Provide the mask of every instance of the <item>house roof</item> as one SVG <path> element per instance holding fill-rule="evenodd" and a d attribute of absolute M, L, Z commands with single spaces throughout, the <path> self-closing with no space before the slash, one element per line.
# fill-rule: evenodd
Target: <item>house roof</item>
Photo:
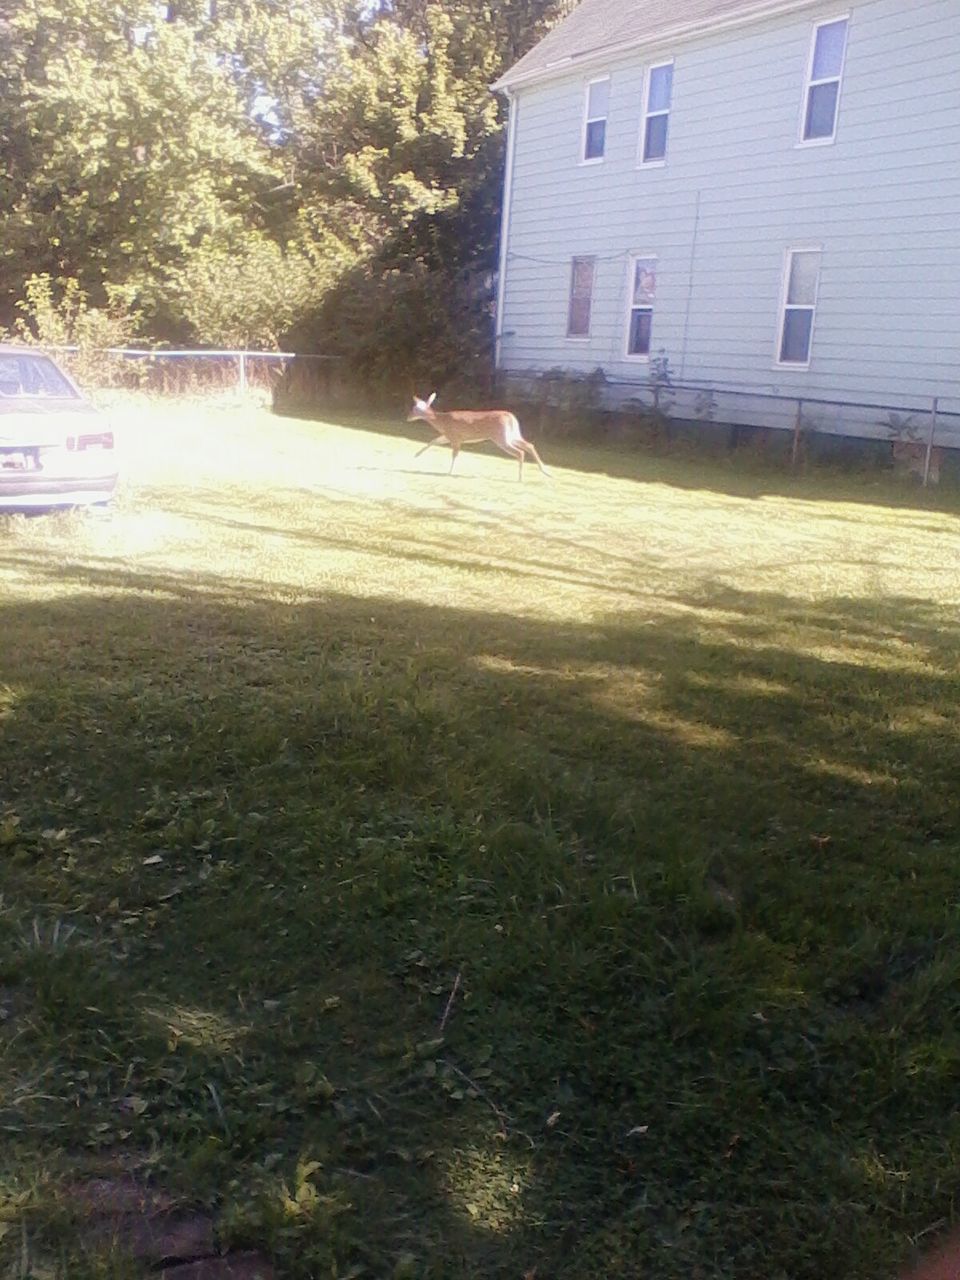
<path fill-rule="evenodd" d="M 565 73 L 581 64 L 642 45 L 659 43 L 747 22 L 772 15 L 808 7 L 818 0 L 582 0 L 577 8 L 500 78 L 492 87 L 502 90 Z"/>

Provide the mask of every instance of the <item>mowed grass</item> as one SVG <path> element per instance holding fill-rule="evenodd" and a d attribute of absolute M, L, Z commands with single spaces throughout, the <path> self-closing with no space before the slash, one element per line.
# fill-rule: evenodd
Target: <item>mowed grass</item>
<path fill-rule="evenodd" d="M 113 514 L 0 521 L 0 867 L 0 1228 L 12 1275 L 139 1275 L 121 1259 L 98 1261 L 71 1209 L 70 1183 L 121 1167 L 217 1212 L 221 1245 L 264 1248 L 283 1277 L 880 1280 L 953 1219 L 960 1167 L 960 803 L 960 522 L 934 500 L 855 477 L 784 479 L 739 467 L 538 442 L 555 480 L 473 449 L 448 479 L 445 450 L 413 459 L 423 429 L 285 421 L 262 411 L 126 401 L 113 408 L 127 445 L 127 478 Z"/>

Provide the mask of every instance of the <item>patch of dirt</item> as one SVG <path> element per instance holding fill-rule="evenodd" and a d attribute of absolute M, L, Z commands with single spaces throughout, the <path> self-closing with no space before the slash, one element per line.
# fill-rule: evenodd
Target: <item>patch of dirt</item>
<path fill-rule="evenodd" d="M 212 1217 L 183 1205 L 164 1190 L 149 1187 L 128 1174 L 87 1179 L 68 1190 L 67 1201 L 81 1218 L 81 1234 L 86 1244 L 93 1249 L 116 1248 L 159 1271 L 162 1280 L 275 1280 L 269 1260 L 257 1253 L 218 1254 Z"/>
<path fill-rule="evenodd" d="M 201 1213 L 163 1213 L 153 1214 L 126 1214 L 102 1218 L 93 1223 L 87 1235 L 88 1242 L 100 1246 L 115 1247 L 141 1261 L 156 1264 L 171 1261 L 202 1258 L 214 1255 L 216 1251 L 212 1220 Z"/>
<path fill-rule="evenodd" d="M 161 1191 L 149 1188 L 126 1174 L 122 1177 L 106 1177 L 91 1179 L 71 1189 L 68 1198 L 71 1204 L 92 1217 L 118 1217 L 129 1214 L 152 1215 L 171 1211 L 176 1205 L 174 1198 Z"/>

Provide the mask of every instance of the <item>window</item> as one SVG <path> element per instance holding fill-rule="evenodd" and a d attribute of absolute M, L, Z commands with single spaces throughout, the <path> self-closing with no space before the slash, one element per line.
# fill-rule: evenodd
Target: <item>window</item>
<path fill-rule="evenodd" d="M 0 355 L 0 396 L 56 397 L 63 399 L 76 399 L 76 392 L 48 357 L 31 353 Z"/>
<path fill-rule="evenodd" d="M 819 249 L 787 250 L 784 280 L 784 291 L 778 350 L 778 364 L 787 365 L 808 366 L 810 362 L 813 327 L 819 284 L 821 253 Z"/>
<path fill-rule="evenodd" d="M 590 333 L 591 310 L 596 258 L 591 257 L 573 258 L 572 264 L 567 337 L 584 338 L 589 337 Z"/>
<path fill-rule="evenodd" d="M 585 162 L 602 160 L 605 154 L 605 144 L 610 84 L 609 77 L 590 82 L 586 89 L 585 111 L 582 158 Z"/>
<path fill-rule="evenodd" d="M 641 164 L 662 163 L 666 157 L 668 123 L 672 97 L 673 63 L 651 67 L 647 77 L 645 110 L 641 146 Z"/>
<path fill-rule="evenodd" d="M 843 18 L 819 24 L 814 30 L 804 108 L 802 131 L 802 142 L 833 142 L 836 132 L 839 98 L 845 58 L 848 18 Z"/>
<path fill-rule="evenodd" d="M 647 357 L 650 353 L 653 311 L 656 288 L 657 260 L 650 256 L 631 258 L 629 282 L 630 303 L 627 338 L 627 356 Z"/>

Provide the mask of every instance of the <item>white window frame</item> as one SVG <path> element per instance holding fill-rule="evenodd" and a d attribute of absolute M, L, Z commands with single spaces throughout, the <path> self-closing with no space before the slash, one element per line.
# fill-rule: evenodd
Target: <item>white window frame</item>
<path fill-rule="evenodd" d="M 808 56 L 804 88 L 801 103 L 797 147 L 829 146 L 835 144 L 839 123 L 842 93 L 849 42 L 850 20 L 850 13 L 838 13 L 831 17 L 820 20 L 813 27 Z M 820 29 L 841 21 L 846 22 L 847 28 L 845 34 L 843 56 L 838 76 L 832 76 L 814 80 L 813 73 L 817 41 Z M 837 96 L 832 133 L 828 136 L 808 139 L 804 136 L 811 92 L 815 86 L 835 82 L 837 83 Z"/>
<path fill-rule="evenodd" d="M 597 256 L 593 254 L 575 254 L 571 257 L 570 264 L 568 294 L 568 307 L 566 331 L 565 337 L 568 342 L 586 343 L 591 341 L 592 335 L 593 313 L 593 306 L 596 287 L 597 267 Z M 588 261 L 592 263 L 592 270 L 590 296 L 590 305 L 587 332 L 583 334 L 571 334 L 569 330 L 574 295 L 573 294 L 576 262 Z"/>
<path fill-rule="evenodd" d="M 634 307 L 633 296 L 636 262 L 643 260 L 651 260 L 657 264 L 657 280 L 659 285 L 659 256 L 651 251 L 633 251 L 628 255 L 627 272 L 627 288 L 625 324 L 623 346 L 624 358 L 632 362 L 649 363 L 651 353 L 630 353 L 630 337 Z M 653 349 L 652 332 L 653 320 L 656 310 L 656 297 L 649 309 L 651 313 L 651 350 Z"/>
<path fill-rule="evenodd" d="M 606 116 L 589 116 L 590 104 L 590 91 L 594 85 L 605 82 L 609 85 L 611 78 L 609 74 L 592 78 L 585 84 L 584 91 L 583 119 L 582 123 L 579 158 L 579 164 L 584 165 L 593 165 L 602 164 L 606 158 L 608 138 L 609 112 L 609 97 Z M 590 158 L 586 157 L 587 138 L 589 125 L 603 119 L 605 124 L 604 141 L 604 150 L 602 155 Z"/>
<path fill-rule="evenodd" d="M 670 106 L 665 110 L 650 111 L 649 102 L 653 71 L 669 66 L 675 70 L 675 59 L 666 59 L 660 62 L 652 64 L 647 68 L 644 79 L 643 98 L 643 109 L 639 141 L 638 168 L 661 168 L 665 166 L 669 147 L 670 118 L 673 111 L 673 79 L 671 83 L 671 93 Z M 662 158 L 645 159 L 645 149 L 648 120 L 653 116 L 667 116 L 667 150 Z"/>
<path fill-rule="evenodd" d="M 787 370 L 808 371 L 811 367 L 822 277 L 823 261 L 823 244 L 799 244 L 786 247 L 784 253 L 780 294 L 779 314 L 774 355 L 774 368 L 779 371 Z M 791 304 L 787 302 L 793 255 L 803 253 L 817 253 L 820 257 L 815 295 L 813 304 Z M 806 362 L 784 361 L 781 357 L 788 305 L 792 309 L 812 310 L 808 353 Z"/>

